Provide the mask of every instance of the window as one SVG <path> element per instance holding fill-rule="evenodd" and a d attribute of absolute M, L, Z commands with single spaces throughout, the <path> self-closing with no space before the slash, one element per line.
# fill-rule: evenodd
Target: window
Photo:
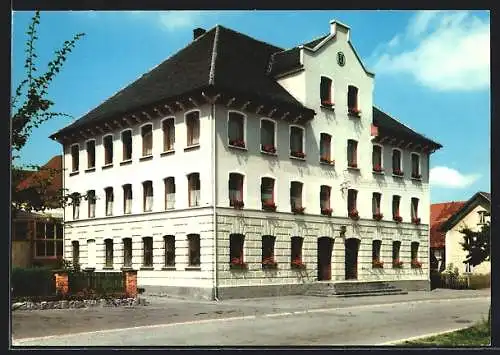
<path fill-rule="evenodd" d="M 143 240 L 143 266 L 148 267 L 152 267 L 153 265 L 153 241 L 152 237 L 144 237 Z"/>
<path fill-rule="evenodd" d="M 393 174 L 396 175 L 402 175 L 401 160 L 401 151 L 397 149 L 393 149 L 392 156 Z"/>
<path fill-rule="evenodd" d="M 113 266 L 113 240 L 111 239 L 106 239 L 104 240 L 105 244 L 105 267 L 110 268 L 114 267 Z"/>
<path fill-rule="evenodd" d="M 411 245 L 411 261 L 413 262 L 418 261 L 418 255 L 419 243 L 417 242 L 412 242 Z"/>
<path fill-rule="evenodd" d="M 263 207 L 268 206 L 273 207 L 271 206 L 275 206 L 274 203 L 274 179 L 265 177 L 261 179 L 261 201 L 263 205 Z"/>
<path fill-rule="evenodd" d="M 373 145 L 372 158 L 373 171 L 376 172 L 382 172 L 383 168 L 382 167 L 382 150 L 381 146 L 377 145 Z"/>
<path fill-rule="evenodd" d="M 132 267 L 132 239 L 130 238 L 124 238 L 123 241 L 123 266 L 126 267 Z"/>
<path fill-rule="evenodd" d="M 300 127 L 295 126 L 291 126 L 290 129 L 290 155 L 299 158 L 303 158 L 305 157 L 304 148 L 304 129 Z"/>
<path fill-rule="evenodd" d="M 381 243 L 381 240 L 373 240 L 372 243 L 372 260 L 374 264 L 378 262 L 380 262 Z"/>
<path fill-rule="evenodd" d="M 190 113 L 186 115 L 187 139 L 187 144 L 188 146 L 199 145 L 200 126 L 199 113 L 200 112 L 196 111 Z"/>
<path fill-rule="evenodd" d="M 411 214 L 412 222 L 414 223 L 418 223 L 420 219 L 419 220 L 418 213 L 418 209 L 419 199 L 417 198 L 411 198 Z"/>
<path fill-rule="evenodd" d="M 153 188 L 152 181 L 146 181 L 144 182 L 143 183 L 143 208 L 144 212 L 148 212 L 152 211 L 153 203 Z"/>
<path fill-rule="evenodd" d="M 230 234 L 230 261 L 229 259 L 230 264 L 237 265 L 243 265 L 244 263 L 244 235 L 242 234 Z"/>
<path fill-rule="evenodd" d="M 124 214 L 130 214 L 132 209 L 132 198 L 133 200 L 132 185 L 130 184 L 127 184 L 123 185 L 123 193 L 124 203 L 123 208 Z"/>
<path fill-rule="evenodd" d="M 164 152 L 174 150 L 175 136 L 175 119 L 173 118 L 167 118 L 169 119 L 165 119 L 162 123 L 163 139 L 163 150 Z"/>
<path fill-rule="evenodd" d="M 86 143 L 87 157 L 87 168 L 90 169 L 95 168 L 95 140 L 91 140 Z"/>
<path fill-rule="evenodd" d="M 401 242 L 399 241 L 393 241 L 392 251 L 392 255 L 393 263 L 399 261 L 400 256 L 400 252 Z"/>
<path fill-rule="evenodd" d="M 329 77 L 321 76 L 320 89 L 320 95 L 321 105 L 329 106 L 333 105 L 332 94 L 332 81 Z"/>
<path fill-rule="evenodd" d="M 412 173 L 412 177 L 417 179 L 421 178 L 420 169 L 420 157 L 418 154 L 412 153 L 411 156 Z"/>
<path fill-rule="evenodd" d="M 79 170 L 79 145 L 77 144 L 71 146 L 72 167 L 72 172 L 78 172 Z"/>
<path fill-rule="evenodd" d="M 398 221 L 398 222 L 402 221 L 402 217 L 400 215 L 400 196 L 396 195 L 393 196 L 392 204 L 392 208 L 393 220 Z"/>
<path fill-rule="evenodd" d="M 229 205 L 235 207 L 243 207 L 243 188 L 244 176 L 240 174 L 236 173 L 229 173 Z"/>
<path fill-rule="evenodd" d="M 175 205 L 175 178 L 173 177 L 169 177 L 164 180 L 165 186 L 165 209 L 173 209 Z"/>
<path fill-rule="evenodd" d="M 106 188 L 105 189 L 105 204 L 106 202 L 105 208 L 105 212 L 106 216 L 111 216 L 113 213 L 113 206 L 114 196 L 113 189 L 112 187 L 108 187 Z"/>
<path fill-rule="evenodd" d="M 63 231 L 62 224 L 58 223 L 50 222 L 45 222 L 37 221 L 34 228 L 36 228 L 34 241 L 35 247 L 35 258 L 51 258 L 62 257 L 63 253 Z"/>
<path fill-rule="evenodd" d="M 193 173 L 189 175 L 188 176 L 188 190 L 189 206 L 191 207 L 195 206 L 199 206 L 200 202 L 200 184 L 199 173 Z"/>
<path fill-rule="evenodd" d="M 381 193 L 375 192 L 374 192 L 372 196 L 372 210 L 373 218 L 378 220 L 382 219 L 381 208 L 380 210 L 381 202 Z"/>
<path fill-rule="evenodd" d="M 262 264 L 264 265 L 271 264 L 275 264 L 274 250 L 275 240 L 275 236 L 265 235 L 263 236 L 262 237 Z"/>
<path fill-rule="evenodd" d="M 297 182 L 293 181 L 295 182 L 291 182 L 290 191 L 290 203 L 292 212 L 303 212 L 304 208 L 302 206 L 302 191 L 303 185 L 301 182 Z"/>
<path fill-rule="evenodd" d="M 321 185 L 320 190 L 320 202 L 321 214 L 327 215 L 331 215 L 332 210 L 331 210 L 330 206 L 331 186 Z"/>
<path fill-rule="evenodd" d="M 265 119 L 261 119 L 261 150 L 268 153 L 274 154 L 276 153 L 275 136 L 275 125 L 274 121 L 269 120 Z"/>
<path fill-rule="evenodd" d="M 153 139 L 152 128 L 152 124 L 147 124 L 149 125 L 146 125 L 141 128 L 142 144 L 142 157 L 152 155 Z"/>
<path fill-rule="evenodd" d="M 489 217 L 490 215 L 491 214 L 484 210 L 482 211 L 478 211 L 479 221 L 478 225 L 482 225 L 487 223 L 487 221 L 486 217 Z"/>
<path fill-rule="evenodd" d="M 357 212 L 357 195 L 358 191 L 354 189 L 349 189 L 348 192 L 348 213 L 350 214 L 356 212 Z"/>
<path fill-rule="evenodd" d="M 200 236 L 197 234 L 190 234 L 186 237 L 188 237 L 188 242 L 189 256 L 188 254 L 189 262 L 189 266 L 196 266 L 196 267 L 200 266 Z"/>
<path fill-rule="evenodd" d="M 292 266 L 299 266 L 303 264 L 302 258 L 302 254 L 303 238 L 298 236 L 293 236 L 291 239 L 291 262 Z"/>
<path fill-rule="evenodd" d="M 80 260 L 79 258 L 80 254 L 79 241 L 72 241 L 72 260 L 73 268 L 74 268 L 78 269 L 79 263 L 80 265 Z"/>
<path fill-rule="evenodd" d="M 18 221 L 14 223 L 14 229 L 13 240 L 21 241 L 22 240 L 27 240 L 29 239 L 30 229 L 30 223 L 26 221 Z"/>
<path fill-rule="evenodd" d="M 353 140 L 349 139 L 351 140 L 348 140 L 347 149 L 347 153 L 348 167 L 355 168 L 357 168 L 357 141 Z"/>
<path fill-rule="evenodd" d="M 122 160 L 124 161 L 131 160 L 132 158 L 132 130 L 128 130 L 123 132 L 122 133 L 123 157 Z"/>
<path fill-rule="evenodd" d="M 238 147 L 245 148 L 244 131 L 245 116 L 239 113 L 234 112 L 230 112 L 228 122 L 228 133 L 229 145 Z"/>
<path fill-rule="evenodd" d="M 95 190 L 90 190 L 87 192 L 88 206 L 88 218 L 93 218 L 95 217 L 96 201 Z"/>
<path fill-rule="evenodd" d="M 320 162 L 329 164 L 332 162 L 331 155 L 331 135 L 325 133 L 321 133 L 320 136 Z"/>
<path fill-rule="evenodd" d="M 164 266 L 168 267 L 172 267 L 175 266 L 175 236 L 173 235 L 167 235 L 165 236 L 164 237 L 164 253 L 165 251 L 164 260 Z"/>
<path fill-rule="evenodd" d="M 73 212 L 73 218 L 74 220 L 79 219 L 80 203 L 81 197 L 79 193 L 74 193 L 71 195 L 72 203 L 71 201 Z"/>
<path fill-rule="evenodd" d="M 350 85 L 348 87 L 348 109 L 349 113 L 355 114 L 359 112 L 358 109 L 358 88 L 354 86 Z"/>
<path fill-rule="evenodd" d="M 95 241 L 94 239 L 90 239 L 88 240 L 87 241 L 87 267 L 90 268 L 95 268 L 96 264 L 96 256 Z"/>
<path fill-rule="evenodd" d="M 104 152 L 104 161 L 105 165 L 108 165 L 113 163 L 113 137 L 112 135 L 108 135 L 103 138 Z"/>

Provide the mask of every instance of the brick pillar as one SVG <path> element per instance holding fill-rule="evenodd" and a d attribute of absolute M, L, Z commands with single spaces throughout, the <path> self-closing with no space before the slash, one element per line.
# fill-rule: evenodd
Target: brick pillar
<path fill-rule="evenodd" d="M 127 297 L 134 297 L 134 299 L 137 295 L 137 271 L 135 270 L 125 270 L 123 271 L 124 275 L 124 279 L 125 291 Z"/>
<path fill-rule="evenodd" d="M 68 294 L 69 290 L 68 275 L 68 273 L 64 271 L 59 271 L 55 273 L 55 277 L 56 291 L 58 293 L 64 295 Z"/>

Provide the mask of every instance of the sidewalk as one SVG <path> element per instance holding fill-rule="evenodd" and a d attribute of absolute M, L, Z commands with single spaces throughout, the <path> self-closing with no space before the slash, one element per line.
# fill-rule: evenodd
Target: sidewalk
<path fill-rule="evenodd" d="M 12 336 L 17 339 L 62 334 L 84 332 L 107 329 L 124 328 L 148 325 L 174 323 L 219 318 L 225 318 L 268 314 L 295 311 L 305 311 L 314 309 L 337 308 L 352 306 L 430 300 L 482 297 L 491 297 L 490 290 L 447 290 L 439 289 L 428 292 L 411 292 L 405 295 L 345 298 L 327 297 L 293 296 L 271 298 L 245 299 L 213 301 L 200 301 L 186 300 L 164 297 L 145 297 L 151 303 L 147 306 L 108 308 L 99 308 L 59 310 L 16 311 L 12 313 Z"/>

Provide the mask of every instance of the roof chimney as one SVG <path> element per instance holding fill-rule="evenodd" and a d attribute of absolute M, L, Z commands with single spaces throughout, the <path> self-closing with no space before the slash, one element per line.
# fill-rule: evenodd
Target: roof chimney
<path fill-rule="evenodd" d="M 206 30 L 202 28 L 195 28 L 193 31 L 193 40 L 195 40 L 206 32 Z"/>
<path fill-rule="evenodd" d="M 347 40 L 349 40 L 350 31 L 350 27 L 336 20 L 332 20 L 331 22 L 330 20 L 330 34 L 335 35 L 337 35 L 339 33 L 343 33 Z"/>

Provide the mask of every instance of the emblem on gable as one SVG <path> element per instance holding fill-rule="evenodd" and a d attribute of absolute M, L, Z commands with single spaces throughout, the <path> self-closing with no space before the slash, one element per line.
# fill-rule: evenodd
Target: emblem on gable
<path fill-rule="evenodd" d="M 343 52 L 338 52 L 337 55 L 337 62 L 340 66 L 344 66 L 345 64 L 345 56 Z"/>

